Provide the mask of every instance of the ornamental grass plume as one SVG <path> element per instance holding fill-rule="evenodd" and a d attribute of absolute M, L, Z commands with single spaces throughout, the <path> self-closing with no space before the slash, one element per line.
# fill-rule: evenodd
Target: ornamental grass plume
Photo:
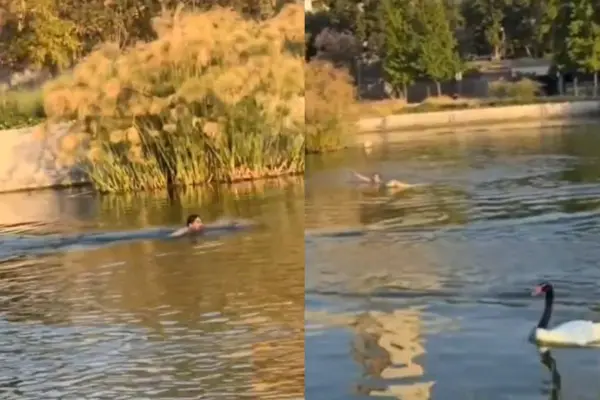
<path fill-rule="evenodd" d="M 74 135 L 83 132 L 89 137 L 90 147 L 84 158 L 89 176 L 99 190 L 112 192 L 162 188 L 172 185 L 191 185 L 214 181 L 233 181 L 304 172 L 304 15 L 302 5 L 292 4 L 284 7 L 279 14 L 263 22 L 246 19 L 230 9 L 216 8 L 206 12 L 186 12 L 181 6 L 152 20 L 157 39 L 121 50 L 116 44 L 106 43 L 80 62 L 71 73 L 47 84 L 44 89 L 44 109 L 51 121 L 77 121 Z"/>
<path fill-rule="evenodd" d="M 337 68 L 325 61 L 314 61 L 308 64 L 306 75 L 306 106 L 305 110 L 306 124 L 306 146 L 307 152 L 322 152 L 336 150 L 345 147 L 347 138 L 356 131 L 357 112 L 356 107 L 356 91 L 351 78 L 346 70 Z"/>

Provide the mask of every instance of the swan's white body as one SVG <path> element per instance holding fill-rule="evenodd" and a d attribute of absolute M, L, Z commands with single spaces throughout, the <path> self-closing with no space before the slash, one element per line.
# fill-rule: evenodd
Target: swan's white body
<path fill-rule="evenodd" d="M 596 323 L 586 320 L 573 320 L 549 329 L 539 328 L 534 329 L 536 341 L 546 344 L 555 345 L 566 345 L 579 346 L 600 345 L 600 323 Z"/>

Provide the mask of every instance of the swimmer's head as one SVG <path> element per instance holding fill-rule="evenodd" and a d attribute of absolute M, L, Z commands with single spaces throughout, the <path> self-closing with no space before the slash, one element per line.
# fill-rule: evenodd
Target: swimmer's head
<path fill-rule="evenodd" d="M 186 223 L 186 225 L 189 230 L 193 231 L 197 231 L 203 228 L 203 224 L 201 218 L 196 214 L 192 214 L 187 218 Z"/>

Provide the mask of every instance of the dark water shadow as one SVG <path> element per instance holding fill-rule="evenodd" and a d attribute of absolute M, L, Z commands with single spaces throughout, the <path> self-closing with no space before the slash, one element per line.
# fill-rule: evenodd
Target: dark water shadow
<path fill-rule="evenodd" d="M 332 239 L 341 238 L 352 238 L 365 236 L 369 232 L 364 229 L 339 229 L 341 230 L 329 231 L 319 230 L 315 230 L 305 231 L 305 238 L 309 240 L 319 238 L 328 238 Z"/>
<path fill-rule="evenodd" d="M 558 370 L 556 361 L 552 355 L 551 351 L 546 348 L 541 348 L 537 347 L 540 354 L 540 362 L 547 368 L 550 373 L 550 378 L 549 387 L 544 394 L 547 394 L 550 400 L 558 400 L 562 399 L 561 392 L 562 385 L 561 376 Z"/>

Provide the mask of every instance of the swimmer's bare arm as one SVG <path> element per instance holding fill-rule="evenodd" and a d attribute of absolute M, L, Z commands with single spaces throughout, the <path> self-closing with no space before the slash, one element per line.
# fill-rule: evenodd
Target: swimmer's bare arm
<path fill-rule="evenodd" d="M 385 185 L 386 187 L 393 188 L 397 188 L 404 189 L 420 187 L 425 186 L 425 184 L 424 183 L 412 184 L 396 180 L 389 180 Z"/>
<path fill-rule="evenodd" d="M 363 182 L 370 183 L 372 183 L 372 179 L 355 171 L 352 171 L 354 176 L 359 180 Z"/>
<path fill-rule="evenodd" d="M 177 230 L 169 235 L 169 237 L 181 237 L 186 235 L 187 233 L 188 235 L 188 228 L 181 228 Z"/>

